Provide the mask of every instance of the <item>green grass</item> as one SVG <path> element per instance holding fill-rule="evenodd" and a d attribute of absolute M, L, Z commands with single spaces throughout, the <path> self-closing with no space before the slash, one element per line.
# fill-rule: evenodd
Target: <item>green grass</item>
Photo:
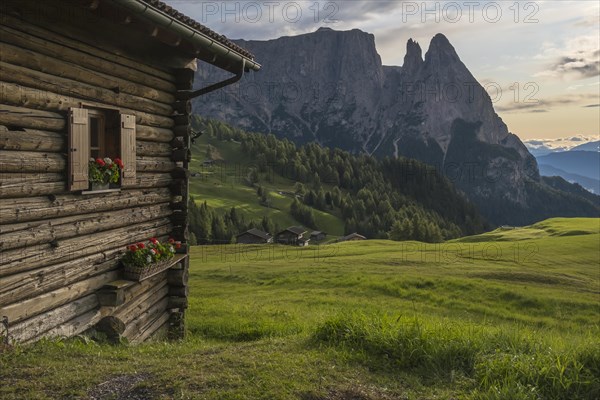
<path fill-rule="evenodd" d="M 274 246 L 201 246 L 192 249 L 191 292 L 187 339 L 180 343 L 150 343 L 132 347 L 88 344 L 78 340 L 46 342 L 0 356 L 0 398 L 75 398 L 114 376 L 124 374 L 149 376 L 134 388 L 150 398 L 201 399 L 536 399 L 597 399 L 600 394 L 600 219 L 551 219 L 530 227 L 504 230 L 436 245 L 413 242 L 367 241 L 301 248 Z"/>
<path fill-rule="evenodd" d="M 294 186 L 295 182 L 283 177 L 275 171 L 271 172 L 272 181 L 267 180 L 263 174 L 259 183 L 269 192 L 268 197 L 270 201 L 270 207 L 262 206 L 255 190 L 244 183 L 244 179 L 250 167 L 255 167 L 256 163 L 241 151 L 241 145 L 235 142 L 226 142 L 205 136 L 201 136 L 193 146 L 193 157 L 190 167 L 191 172 L 199 174 L 190 178 L 190 193 L 196 197 L 196 201 L 201 202 L 206 201 L 209 206 L 223 213 L 234 207 L 238 208 L 247 219 L 259 221 L 264 216 L 270 217 L 276 225 L 282 228 L 295 225 L 303 225 L 290 215 L 290 208 L 293 198 L 289 195 L 283 195 L 278 192 L 294 192 Z M 327 232 L 331 237 L 344 236 L 344 223 L 340 217 L 335 211 L 325 212 L 317 209 L 313 210 L 318 229 Z M 211 167 L 201 165 L 206 158 L 206 149 L 209 144 L 216 148 L 220 156 L 227 163 Z M 324 190 L 332 190 L 331 186 L 323 185 Z"/>

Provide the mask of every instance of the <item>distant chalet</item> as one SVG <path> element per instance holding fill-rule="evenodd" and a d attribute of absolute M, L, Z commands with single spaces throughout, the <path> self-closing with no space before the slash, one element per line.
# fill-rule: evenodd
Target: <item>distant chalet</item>
<path fill-rule="evenodd" d="M 327 237 L 327 233 L 326 232 L 318 231 L 313 231 L 312 233 L 311 231 L 310 239 L 314 241 L 321 241 L 323 240 Z"/>
<path fill-rule="evenodd" d="M 239 244 L 269 244 L 273 242 L 273 237 L 268 233 L 254 228 L 247 231 L 236 236 L 236 242 Z"/>
<path fill-rule="evenodd" d="M 158 0 L 1 0 L 0 5 L 0 216 L 0 318 L 6 316 L 11 340 L 30 343 L 43 337 L 74 336 L 94 327 L 112 337 L 123 336 L 134 344 L 155 336 L 181 337 L 184 331 L 184 313 L 187 306 L 188 246 L 187 212 L 191 125 L 191 99 L 238 81 L 247 72 L 261 69 L 251 53 Z M 153 236 L 163 242 L 171 237 L 184 244 L 169 269 L 140 283 L 122 280 L 120 258 L 127 245 L 145 241 Z M 120 158 L 124 166 L 119 181 L 99 190 L 89 183 L 89 159 Z M 223 82 L 198 82 L 199 90 L 193 91 L 198 59 L 235 75 Z"/>
<path fill-rule="evenodd" d="M 367 238 L 355 232 L 355 233 L 350 234 L 341 238 L 338 240 L 339 242 L 350 241 L 358 241 L 367 240 Z"/>
<path fill-rule="evenodd" d="M 276 239 L 277 243 L 291 245 L 299 246 L 301 247 L 308 246 L 309 238 L 304 238 L 304 234 L 306 234 L 307 230 L 300 226 L 293 226 L 287 228 L 276 235 Z"/>

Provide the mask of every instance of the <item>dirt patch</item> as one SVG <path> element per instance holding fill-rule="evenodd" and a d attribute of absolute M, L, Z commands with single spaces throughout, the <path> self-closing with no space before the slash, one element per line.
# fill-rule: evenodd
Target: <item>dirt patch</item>
<path fill-rule="evenodd" d="M 128 374 L 115 376 L 107 381 L 97 385 L 88 392 L 88 400 L 149 400 L 157 398 L 157 394 L 147 387 L 140 386 L 141 383 L 150 379 L 150 374 Z"/>

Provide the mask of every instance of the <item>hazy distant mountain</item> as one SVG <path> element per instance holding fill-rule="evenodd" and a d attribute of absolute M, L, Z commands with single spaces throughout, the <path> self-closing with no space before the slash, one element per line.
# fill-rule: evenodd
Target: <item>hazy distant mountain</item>
<path fill-rule="evenodd" d="M 573 148 L 569 151 L 591 151 L 600 152 L 600 141 L 594 141 L 596 142 L 591 142 L 580 145 Z"/>
<path fill-rule="evenodd" d="M 567 172 L 598 180 L 600 177 L 600 153 L 592 151 L 573 151 L 553 153 L 538 158 L 538 163 L 549 165 Z"/>
<path fill-rule="evenodd" d="M 403 156 L 417 159 L 435 166 L 442 171 L 477 204 L 487 219 L 499 224 L 525 224 L 552 216 L 600 215 L 598 207 L 573 194 L 562 196 L 541 181 L 536 161 L 518 137 L 510 132 L 502 120 L 495 112 L 490 97 L 465 66 L 446 37 L 440 33 L 432 39 L 424 59 L 420 45 L 412 40 L 408 40 L 403 67 L 383 66 L 376 50 L 374 36 L 356 29 L 344 32 L 323 28 L 313 33 L 264 41 L 237 41 L 241 46 L 252 51 L 263 65 L 261 72 L 249 75 L 237 85 L 197 99 L 193 108 L 198 114 L 219 119 L 250 131 L 268 133 L 300 143 L 315 141 L 328 147 L 337 147 L 354 152 L 364 152 L 378 156 Z M 223 73 L 211 70 L 200 70 L 196 82 L 203 85 L 225 79 Z"/>
<path fill-rule="evenodd" d="M 572 183 L 576 183 L 580 185 L 587 190 L 591 192 L 596 194 L 600 194 L 600 180 L 587 177 L 573 173 L 568 172 L 550 165 L 542 164 L 540 162 L 539 166 L 540 174 L 547 177 L 557 176 L 561 177 L 567 181 Z"/>

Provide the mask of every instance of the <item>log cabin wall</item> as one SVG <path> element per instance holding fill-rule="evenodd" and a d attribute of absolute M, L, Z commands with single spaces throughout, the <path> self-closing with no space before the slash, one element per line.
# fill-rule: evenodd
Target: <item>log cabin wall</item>
<path fill-rule="evenodd" d="M 170 332 L 173 337 L 182 336 L 184 311 L 187 306 L 187 270 L 190 263 L 186 257 L 172 269 L 138 284 L 130 284 L 119 290 L 120 300 L 105 306 L 98 294 L 120 278 L 119 259 L 126 245 L 155 237 L 162 241 L 170 237 L 184 242 L 183 250 L 187 251 L 187 163 L 189 159 L 189 103 L 176 102 L 177 91 L 191 89 L 193 71 L 185 68 L 192 60 L 176 55 L 171 48 L 147 36 L 136 52 L 118 47 L 122 41 L 134 48 L 144 35 L 128 26 L 126 19 L 118 23 L 98 22 L 102 9 L 94 2 L 73 2 L 75 8 L 65 13 L 65 2 L 53 0 L 42 2 L 22 0 L 3 2 L 0 17 L 0 315 L 8 317 L 10 338 L 22 342 L 31 342 L 44 337 L 73 336 L 95 326 L 105 317 L 114 316 L 124 323 L 123 335 L 133 342 L 142 341 L 160 332 Z M 68 109 L 82 105 L 113 108 L 136 117 L 136 174 L 135 183 L 115 192 L 87 195 L 67 190 Z"/>

